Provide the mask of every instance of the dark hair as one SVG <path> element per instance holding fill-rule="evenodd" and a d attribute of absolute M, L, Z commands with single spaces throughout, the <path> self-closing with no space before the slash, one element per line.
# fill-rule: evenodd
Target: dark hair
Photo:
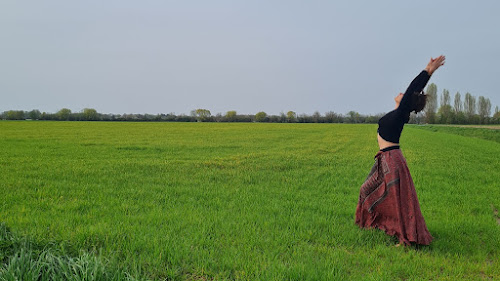
<path fill-rule="evenodd" d="M 411 111 L 415 111 L 415 113 L 417 113 L 421 111 L 425 108 L 427 97 L 427 96 L 422 90 L 421 92 L 417 92 L 413 93 L 411 100 L 411 106 L 412 104 Z"/>

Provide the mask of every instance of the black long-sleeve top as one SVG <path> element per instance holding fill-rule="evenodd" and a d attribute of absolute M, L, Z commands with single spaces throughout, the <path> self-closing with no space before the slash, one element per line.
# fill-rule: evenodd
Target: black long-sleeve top
<path fill-rule="evenodd" d="M 400 136 L 405 123 L 409 121 L 410 112 L 412 111 L 411 98 L 411 94 L 421 92 L 426 85 L 430 78 L 430 76 L 428 72 L 424 70 L 411 82 L 404 95 L 400 103 L 399 107 L 394 110 L 389 112 L 379 119 L 378 123 L 379 125 L 378 130 L 378 134 L 385 140 L 394 143 L 399 143 Z"/>

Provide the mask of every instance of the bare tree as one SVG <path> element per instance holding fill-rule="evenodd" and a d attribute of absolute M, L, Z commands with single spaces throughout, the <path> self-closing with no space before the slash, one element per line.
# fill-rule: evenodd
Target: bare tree
<path fill-rule="evenodd" d="M 330 111 L 325 113 L 325 122 L 330 123 L 337 123 L 341 122 L 341 116 L 338 114 L 332 111 Z"/>
<path fill-rule="evenodd" d="M 482 123 L 483 121 L 484 123 L 485 118 L 490 117 L 491 113 L 491 103 L 489 99 L 482 96 L 479 96 L 478 101 L 478 113 Z"/>
<path fill-rule="evenodd" d="M 317 111 L 315 111 L 312 116 L 312 120 L 313 119 L 315 123 L 320 123 L 321 118 L 321 114 Z"/>
<path fill-rule="evenodd" d="M 441 103 L 440 107 L 438 111 L 439 119 L 439 123 L 443 123 L 447 124 L 452 123 L 453 115 L 453 110 L 450 104 L 450 95 L 448 90 L 444 89 L 441 98 Z"/>
<path fill-rule="evenodd" d="M 436 119 L 437 103 L 437 88 L 436 84 L 432 83 L 427 86 L 426 94 L 427 96 L 427 101 L 425 109 L 424 108 L 426 122 L 429 123 L 435 123 Z"/>
<path fill-rule="evenodd" d="M 448 90 L 447 89 L 443 89 L 443 93 L 442 93 L 440 106 L 450 105 L 450 95 Z"/>
<path fill-rule="evenodd" d="M 464 111 L 469 118 L 475 114 L 476 112 L 476 98 L 469 93 L 468 92 L 465 94 L 464 103 Z"/>
<path fill-rule="evenodd" d="M 498 123 L 500 123 L 500 110 L 498 106 L 496 106 L 495 109 L 494 116 L 493 114 L 493 119 Z"/>
<path fill-rule="evenodd" d="M 462 112 L 463 109 L 461 100 L 461 96 L 459 92 L 457 92 L 454 99 L 454 109 L 456 113 L 461 112 Z"/>

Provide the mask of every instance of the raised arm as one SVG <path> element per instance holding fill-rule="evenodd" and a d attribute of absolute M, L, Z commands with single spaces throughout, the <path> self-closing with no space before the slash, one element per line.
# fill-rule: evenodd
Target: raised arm
<path fill-rule="evenodd" d="M 404 95 L 399 106 L 403 109 L 409 110 L 410 97 L 413 93 L 417 93 L 422 91 L 426 85 L 429 80 L 431 76 L 440 66 L 444 65 L 445 57 L 442 55 L 436 58 L 431 58 L 425 69 L 411 82 Z"/>
<path fill-rule="evenodd" d="M 440 56 L 436 58 L 431 58 L 425 69 L 411 82 L 404 95 L 409 94 L 413 94 L 413 93 L 422 91 L 423 89 L 426 85 L 431 76 L 434 72 L 436 70 L 441 66 L 444 65 L 445 59 L 445 57 L 441 55 L 442 56 Z"/>
<path fill-rule="evenodd" d="M 411 94 L 421 92 L 426 85 L 429 80 L 431 76 L 428 71 L 424 70 L 425 71 L 420 72 L 420 74 L 416 76 L 412 82 L 410 84 L 405 92 L 403 99 L 408 98 Z"/>
<path fill-rule="evenodd" d="M 432 75 L 434 72 L 436 70 L 445 63 L 445 56 L 442 55 L 438 57 L 433 59 L 432 56 L 428 64 L 425 69 L 429 74 L 430 75 Z"/>

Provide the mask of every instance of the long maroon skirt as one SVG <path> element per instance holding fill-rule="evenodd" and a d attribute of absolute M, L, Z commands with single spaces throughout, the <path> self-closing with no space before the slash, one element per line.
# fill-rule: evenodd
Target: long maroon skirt
<path fill-rule="evenodd" d="M 372 168 L 370 173 L 361 187 L 359 199 L 356 212 L 356 224 L 363 228 L 377 228 L 385 231 L 387 235 L 396 236 L 400 242 L 409 245 L 412 243 L 429 245 L 433 238 L 430 234 L 427 228 L 421 212 L 413 181 L 410 174 L 406 161 L 399 147 L 392 147 L 385 151 L 379 151 L 375 157 L 375 163 Z"/>

